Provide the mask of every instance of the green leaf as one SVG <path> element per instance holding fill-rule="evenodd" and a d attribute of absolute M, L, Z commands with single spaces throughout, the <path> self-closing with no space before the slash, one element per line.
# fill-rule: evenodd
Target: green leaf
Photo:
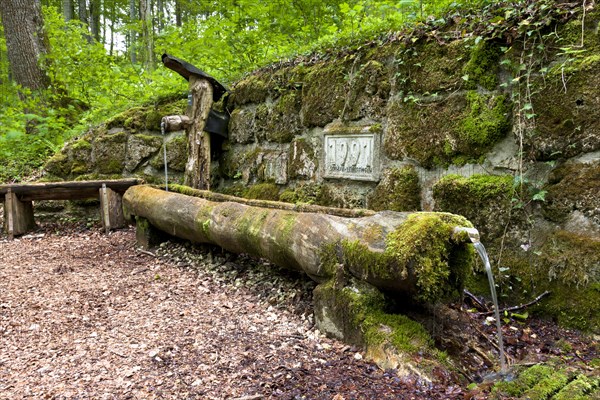
<path fill-rule="evenodd" d="M 545 201 L 545 197 L 548 192 L 545 190 L 540 190 L 540 191 L 533 195 L 532 199 L 535 201 Z"/>

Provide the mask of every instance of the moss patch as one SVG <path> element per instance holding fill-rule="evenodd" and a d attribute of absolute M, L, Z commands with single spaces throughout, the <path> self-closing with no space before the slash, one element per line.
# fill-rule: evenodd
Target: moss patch
<path fill-rule="evenodd" d="M 421 42 L 416 45 L 398 48 L 394 62 L 396 73 L 394 89 L 405 93 L 429 94 L 454 90 L 462 84 L 462 69 L 469 56 L 463 41 L 458 40 L 442 45 L 435 41 L 429 42 Z"/>
<path fill-rule="evenodd" d="M 551 398 L 554 400 L 583 400 L 591 398 L 595 395 L 600 395 L 599 391 L 600 385 L 600 377 L 590 377 L 583 374 L 580 374 Z"/>
<path fill-rule="evenodd" d="M 418 323 L 403 315 L 389 313 L 386 309 L 386 301 L 384 295 L 374 287 L 364 282 L 352 278 L 342 283 L 343 278 L 337 277 L 336 279 L 318 286 L 313 292 L 317 325 L 321 331 L 350 343 L 364 347 L 367 351 L 367 355 L 381 366 L 385 368 L 397 368 L 411 356 L 421 355 L 433 359 L 438 358 L 439 354 L 433 346 L 433 341 L 424 328 Z M 425 361 L 426 365 L 431 361 Z"/>
<path fill-rule="evenodd" d="M 269 114 L 265 130 L 266 140 L 278 143 L 287 143 L 291 141 L 295 135 L 299 134 L 302 128 L 300 119 L 301 101 L 301 94 L 296 91 L 292 91 L 280 97 L 278 101 L 273 107 Z"/>
<path fill-rule="evenodd" d="M 534 87 L 540 89 L 535 91 L 532 99 L 533 109 L 536 114 L 536 129 L 524 138 L 528 158 L 539 160 L 549 160 L 572 157 L 582 153 L 595 151 L 600 149 L 600 98 L 597 94 L 597 89 L 600 85 L 600 59 L 592 57 L 583 59 L 570 66 L 566 71 L 560 65 L 553 69 L 544 80 L 539 79 L 534 82 Z"/>
<path fill-rule="evenodd" d="M 381 118 L 384 114 L 391 89 L 390 78 L 391 72 L 385 64 L 376 60 L 370 60 L 362 65 L 350 80 L 350 88 L 345 101 L 344 114 L 341 119 L 348 120 L 356 120 L 362 118 Z"/>
<path fill-rule="evenodd" d="M 544 216 L 554 222 L 564 222 L 571 212 L 578 211 L 584 216 L 600 226 L 600 211 L 598 208 L 598 193 L 600 193 L 600 162 L 590 163 L 591 164 L 569 163 L 564 165 L 554 170 L 549 179 L 548 193 L 546 197 L 546 201 L 543 205 Z"/>
<path fill-rule="evenodd" d="M 373 237 L 371 243 L 367 242 L 368 237 L 363 237 L 361 242 L 355 241 L 344 241 L 338 244 L 335 253 L 325 244 L 321 257 L 323 262 L 331 267 L 339 263 L 343 265 L 355 276 L 391 290 L 399 290 L 419 302 L 434 302 L 458 294 L 471 270 L 474 259 L 472 246 L 455 244 L 451 240 L 454 228 L 458 226 L 471 227 L 470 222 L 459 216 L 441 213 L 416 213 L 411 215 L 395 231 L 388 234 L 385 240 L 385 251 L 375 252 L 368 249 L 366 245 L 378 241 L 379 237 Z"/>
<path fill-rule="evenodd" d="M 433 195 L 435 202 L 435 210 L 449 212 L 464 216 L 471 221 L 480 232 L 482 238 L 487 246 L 494 240 L 498 240 L 502 237 L 505 227 L 509 220 L 514 190 L 512 176 L 474 175 L 468 178 L 457 175 L 447 175 L 433 185 Z"/>
<path fill-rule="evenodd" d="M 404 166 L 400 168 L 393 168 L 385 172 L 382 180 L 370 196 L 368 202 L 368 207 L 377 211 L 383 210 L 404 211 L 416 211 L 420 210 L 420 186 L 417 172 L 413 166 Z"/>
<path fill-rule="evenodd" d="M 499 60 L 501 53 L 500 47 L 492 42 L 483 40 L 473 46 L 471 52 L 469 60 L 463 69 L 463 75 L 469 78 L 466 81 L 466 87 L 470 89 L 476 89 L 480 86 L 488 90 L 493 90 L 497 87 L 498 83 Z"/>
<path fill-rule="evenodd" d="M 167 155 L 167 164 L 169 169 L 175 171 L 182 172 L 184 171 L 188 156 L 188 143 L 186 135 L 182 135 L 174 138 L 166 143 Z M 164 148 L 162 146 L 154 158 L 150 161 L 150 165 L 154 168 L 160 170 L 164 169 Z"/>
<path fill-rule="evenodd" d="M 133 131 L 140 131 L 147 130 L 160 131 L 160 124 L 162 117 L 169 115 L 179 115 L 184 114 L 187 104 L 187 100 L 179 100 L 154 106 L 134 107 L 110 119 L 106 123 L 107 129 L 118 127 L 123 127 Z"/>
<path fill-rule="evenodd" d="M 459 153 L 467 155 L 469 154 L 482 154 L 488 150 L 500 139 L 504 137 L 510 128 L 509 117 L 509 108 L 505 96 L 491 96 L 481 95 L 474 91 L 467 92 L 467 113 L 461 121 L 459 127 L 459 134 L 460 144 L 457 149 Z"/>
<path fill-rule="evenodd" d="M 324 62 L 318 63 L 310 67 L 309 71 L 306 75 L 302 93 L 302 116 L 304 125 L 308 127 L 319 126 L 324 126 L 335 119 L 340 117 L 346 101 L 347 89 L 346 75 L 348 74 L 347 68 L 343 62 L 340 61 L 335 63 Z"/>
<path fill-rule="evenodd" d="M 277 201 L 279 198 L 279 188 L 277 185 L 270 183 L 259 183 L 261 184 L 256 184 L 247 189 L 244 195 L 245 198 L 254 199 L 270 200 Z"/>
<path fill-rule="evenodd" d="M 281 192 L 279 199 L 280 201 L 285 202 L 297 204 L 315 204 L 319 195 L 321 189 L 321 185 L 310 183 L 301 183 L 292 188 L 288 188 Z"/>
<path fill-rule="evenodd" d="M 94 145 L 93 157 L 96 171 L 100 174 L 120 174 L 123 170 L 125 166 L 126 156 L 126 145 L 128 137 L 126 133 L 122 132 L 117 134 L 103 136 L 96 139 Z"/>

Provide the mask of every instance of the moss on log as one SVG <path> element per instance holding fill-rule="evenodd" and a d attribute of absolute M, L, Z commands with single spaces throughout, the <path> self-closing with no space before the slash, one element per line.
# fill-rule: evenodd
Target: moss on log
<path fill-rule="evenodd" d="M 454 226 L 473 226 L 463 217 L 445 213 L 418 213 L 382 212 L 367 217 L 347 218 L 320 213 L 304 213 L 280 209 L 255 207 L 232 201 L 215 202 L 200 198 L 161 190 L 147 186 L 134 186 L 125 193 L 123 201 L 127 214 L 145 218 L 155 227 L 172 235 L 195 242 L 215 244 L 231 252 L 246 253 L 265 258 L 280 266 L 304 272 L 318 282 L 327 281 L 335 275 L 341 265 L 352 275 L 381 289 L 407 294 L 420 301 L 434 302 L 461 289 L 473 261 L 473 252 L 466 236 L 453 234 Z"/>

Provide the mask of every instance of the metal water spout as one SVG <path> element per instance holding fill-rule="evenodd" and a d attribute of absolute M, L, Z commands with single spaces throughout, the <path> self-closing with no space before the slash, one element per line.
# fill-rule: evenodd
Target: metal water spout
<path fill-rule="evenodd" d="M 461 232 L 466 232 L 468 235 L 472 243 L 479 243 L 480 241 L 480 235 L 479 231 L 475 228 L 467 227 L 455 227 L 454 229 L 454 233 L 457 234 Z"/>

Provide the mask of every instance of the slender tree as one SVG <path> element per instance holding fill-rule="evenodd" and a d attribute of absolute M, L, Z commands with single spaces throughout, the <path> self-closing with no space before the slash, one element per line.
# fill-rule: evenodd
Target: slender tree
<path fill-rule="evenodd" d="M 136 30 L 132 27 L 129 31 L 129 50 L 131 63 L 134 64 L 137 62 L 136 43 L 136 36 L 137 38 Z M 130 24 L 132 24 L 138 20 L 138 16 L 136 8 L 136 0 L 129 0 L 129 12 Z"/>
<path fill-rule="evenodd" d="M 41 12 L 41 5 L 39 0 L 0 0 L 0 11 L 6 39 L 7 53 L 12 77 L 20 86 L 37 91 L 49 87 L 49 79 L 40 63 L 40 59 L 46 54 L 48 49 L 47 38 L 43 28 L 43 20 Z"/>
<path fill-rule="evenodd" d="M 140 17 L 142 25 L 143 58 L 144 63 L 149 71 L 154 69 L 154 53 L 152 15 L 152 5 L 151 0 L 140 0 Z"/>
<path fill-rule="evenodd" d="M 99 42 L 100 40 L 100 22 L 101 4 L 100 0 L 90 0 L 89 7 L 89 11 L 90 19 L 89 17 L 90 24 L 90 28 L 91 34 L 94 39 Z"/>
<path fill-rule="evenodd" d="M 74 8 L 73 1 L 71 0 L 62 0 L 62 9 L 64 18 L 67 22 L 73 19 L 74 15 Z"/>

